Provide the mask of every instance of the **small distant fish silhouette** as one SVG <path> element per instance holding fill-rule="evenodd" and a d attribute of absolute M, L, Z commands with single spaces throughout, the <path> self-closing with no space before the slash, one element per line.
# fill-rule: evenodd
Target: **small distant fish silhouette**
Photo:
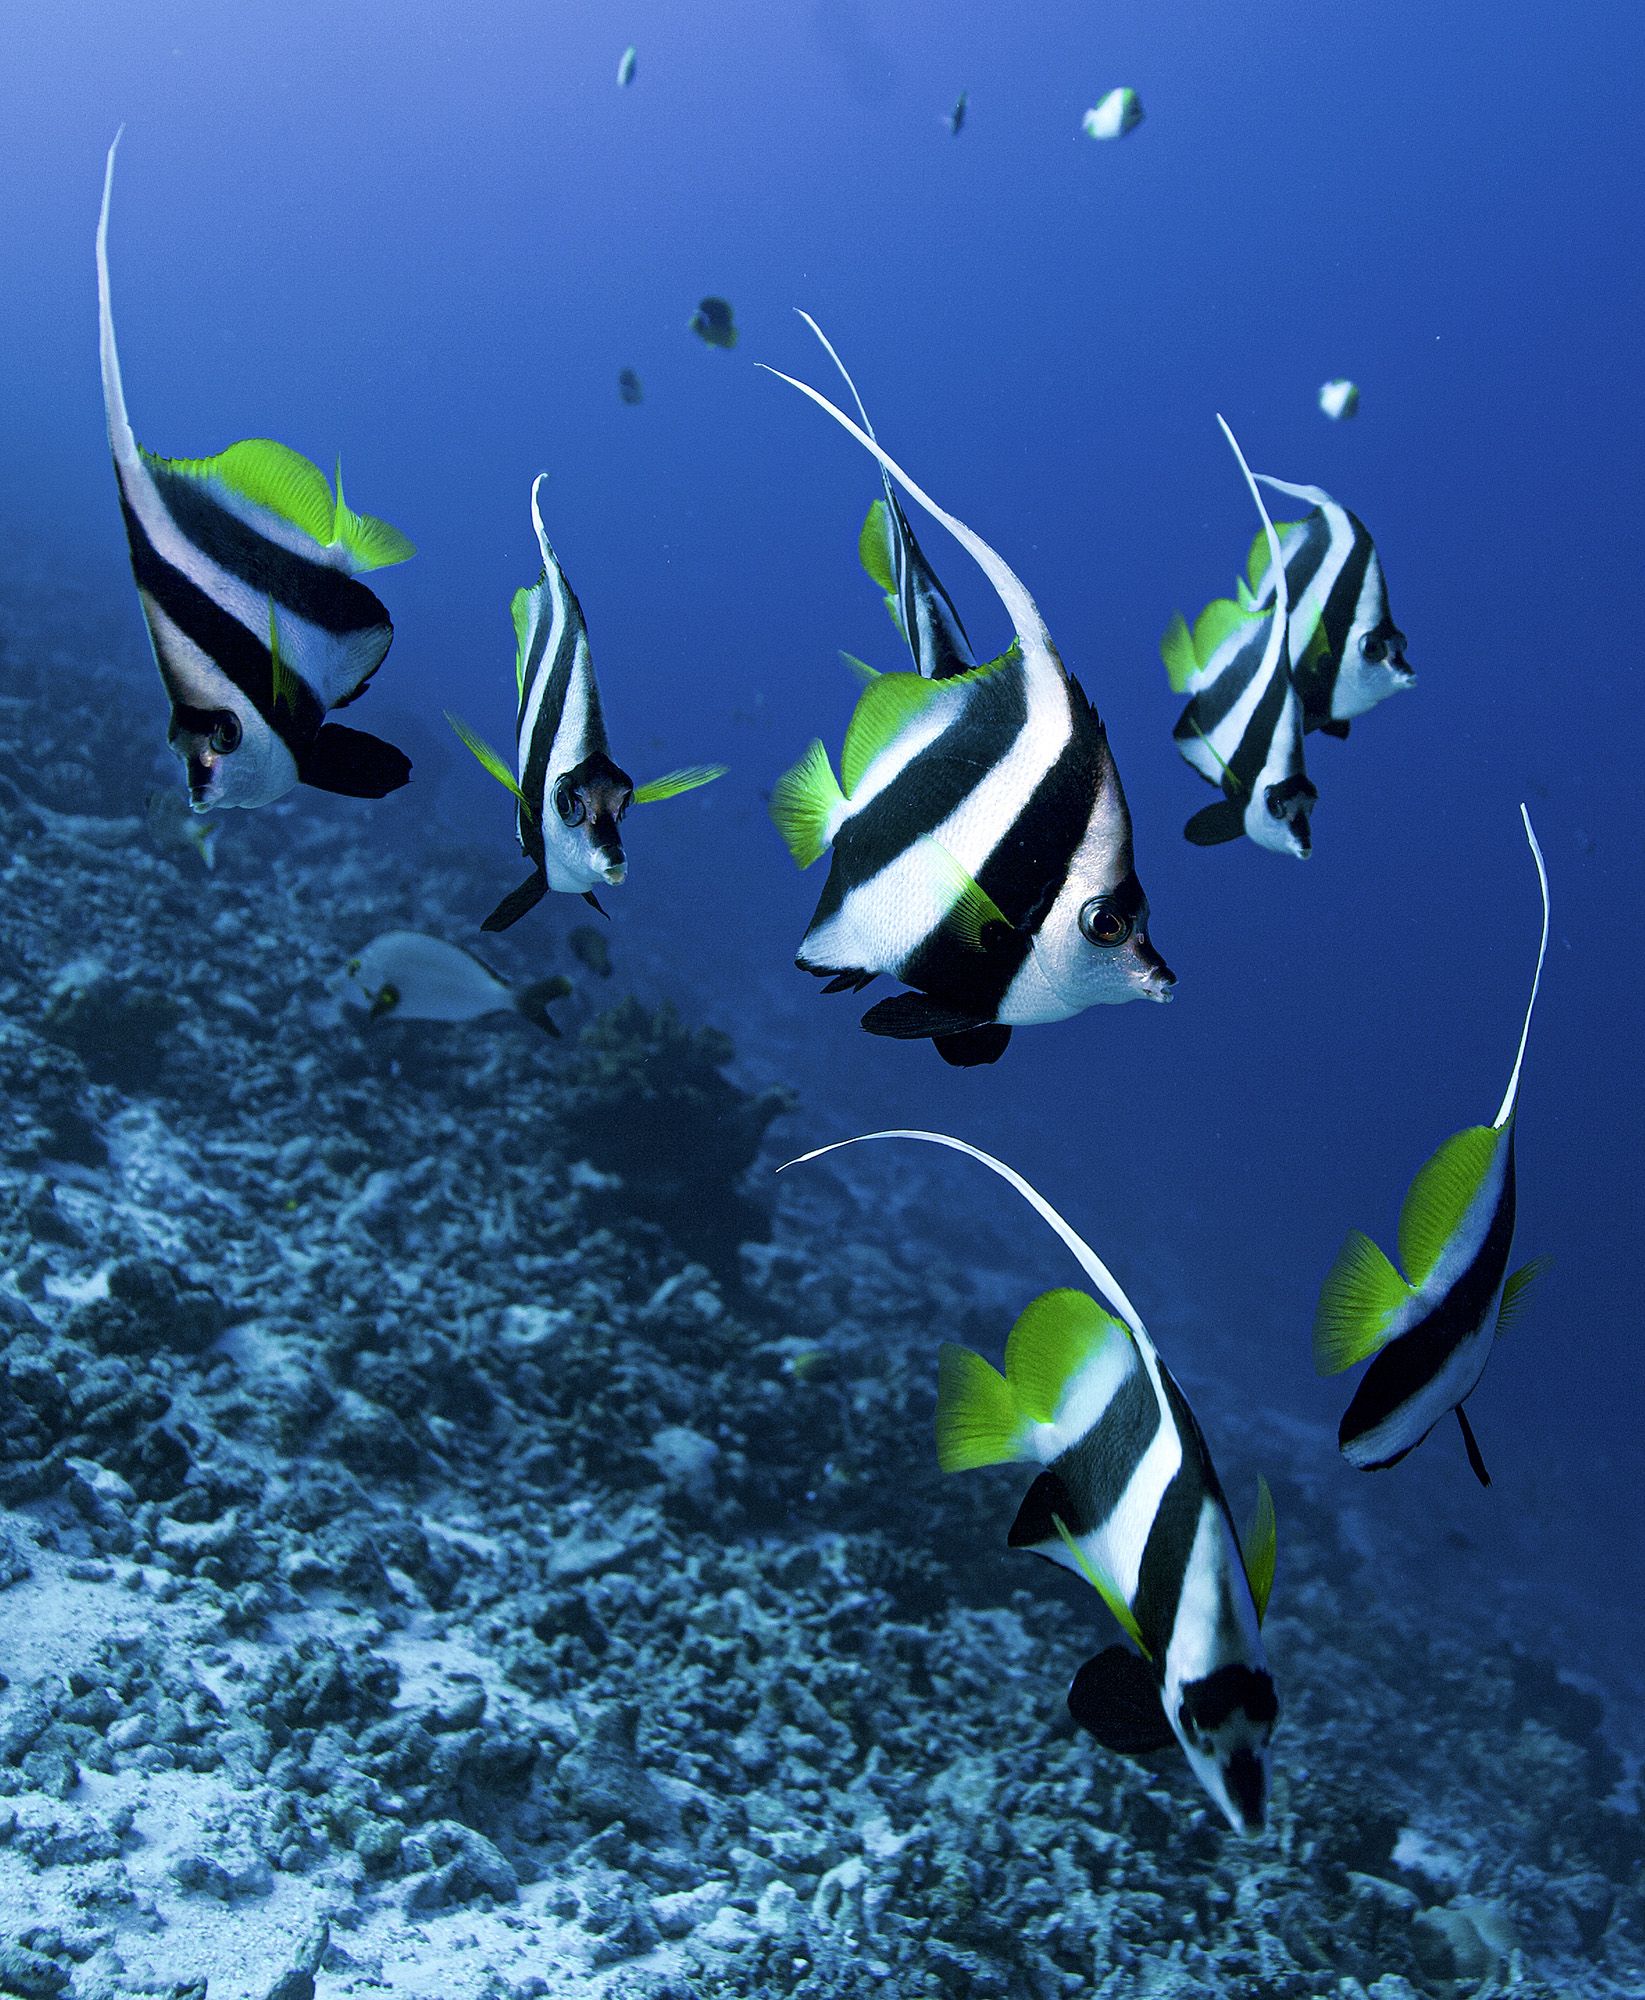
<path fill-rule="evenodd" d="M 1006 1181 L 1055 1232 L 1113 1311 L 1082 1290 L 1043 1293 L 1022 1312 L 1006 1341 L 1003 1375 L 982 1356 L 950 1342 L 940 1348 L 936 1432 L 939 1463 L 946 1473 L 1017 1461 L 1040 1465 L 1009 1531 L 1008 1546 L 1037 1554 L 1091 1583 L 1131 1643 L 1110 1645 L 1080 1666 L 1066 1697 L 1074 1721 L 1118 1754 L 1143 1755 L 1179 1742 L 1196 1777 L 1235 1831 L 1248 1837 L 1263 1831 L 1271 1785 L 1271 1739 L 1279 1707 L 1261 1633 L 1275 1569 L 1277 1535 L 1267 1482 L 1259 1482 L 1256 1516 L 1241 1540 L 1199 1424 L 1131 1303 L 1101 1259 L 1037 1190 L 1006 1164 L 966 1142 L 932 1131 L 890 1129 L 863 1138 L 919 1140 L 966 1154 Z M 864 1141 L 852 1138 L 801 1156 L 805 1162 Z"/>
<path fill-rule="evenodd" d="M 962 91 L 953 108 L 946 116 L 946 122 L 952 136 L 958 136 L 963 129 L 966 121 L 968 106 L 968 91 Z"/>
<path fill-rule="evenodd" d="M 1372 1239 L 1355 1230 L 1348 1236 L 1322 1288 L 1314 1326 L 1314 1356 L 1319 1373 L 1332 1374 L 1371 1359 L 1340 1424 L 1339 1445 L 1346 1459 L 1361 1470 L 1383 1469 L 1400 1461 L 1453 1409 L 1470 1465 L 1482 1485 L 1491 1483 L 1464 1406 L 1482 1376 L 1498 1333 L 1512 1323 L 1543 1259 L 1508 1273 L 1516 1209 L 1515 1128 L 1519 1083 L 1549 937 L 1549 897 L 1545 863 L 1525 806 L 1521 806 L 1524 828 L 1537 872 L 1542 905 L 1542 925 L 1535 972 L 1512 1074 L 1493 1125 L 1469 1127 L 1449 1138 L 1420 1170 L 1404 1198 L 1398 1230 L 1402 1274 Z"/>
<path fill-rule="evenodd" d="M 1360 393 L 1358 386 L 1349 379 L 1334 379 L 1323 384 L 1318 393 L 1319 407 L 1326 416 L 1334 421 L 1350 419 L 1356 415 L 1359 407 Z"/>
<path fill-rule="evenodd" d="M 1306 858 L 1311 850 L 1311 814 L 1319 796 L 1304 768 L 1302 713 L 1291 672 L 1287 575 L 1281 548 L 1258 487 L 1230 430 L 1218 416 L 1259 512 L 1277 586 L 1276 603 L 1267 618 L 1222 599 L 1203 611 L 1191 636 L 1181 615 L 1174 618 L 1162 647 L 1173 685 L 1188 690 L 1191 699 L 1174 729 L 1173 737 L 1184 760 L 1225 796 L 1194 815 L 1184 829 L 1186 838 L 1198 845 L 1216 845 L 1245 835 L 1266 850 Z"/>
<path fill-rule="evenodd" d="M 1082 129 L 1093 139 L 1108 140 L 1124 138 L 1143 121 L 1144 113 L 1138 94 L 1133 88 L 1121 87 L 1109 91 L 1097 105 L 1085 112 Z"/>
<path fill-rule="evenodd" d="M 572 985 L 560 974 L 519 987 L 506 981 L 471 954 L 457 946 L 421 932 L 395 930 L 378 935 L 347 963 L 346 972 L 366 997 L 372 1020 L 388 1017 L 450 1023 L 467 1022 L 497 1012 L 513 1010 L 554 1037 L 561 1033 L 546 1012 L 546 1002 L 568 995 Z"/>
<path fill-rule="evenodd" d="M 600 978 L 611 978 L 613 967 L 609 944 L 603 933 L 590 925 L 579 925 L 569 933 L 567 944 L 573 956 L 588 970 Z"/>
<path fill-rule="evenodd" d="M 389 613 L 356 573 L 404 561 L 414 553 L 411 542 L 383 521 L 355 513 L 344 501 L 339 468 L 335 500 L 323 472 L 300 454 L 270 439 L 245 439 L 210 459 L 166 459 L 138 444 L 127 416 L 112 316 L 107 246 L 117 136 L 109 150 L 96 244 L 102 378 L 108 434 L 139 597 L 170 708 L 169 745 L 185 766 L 194 810 L 270 804 L 299 783 L 355 797 L 379 797 L 407 783 L 411 762 L 395 745 L 324 718 L 364 693 L 393 640 Z"/>
<path fill-rule="evenodd" d="M 619 61 L 616 80 L 619 88 L 626 88 L 633 82 L 637 69 L 637 48 L 630 44 L 623 53 Z"/>
<path fill-rule="evenodd" d="M 628 870 L 619 825 L 629 806 L 667 799 L 721 777 L 724 765 L 697 766 L 671 772 L 640 787 L 611 759 L 583 613 L 546 535 L 539 509 L 545 473 L 532 484 L 532 517 L 544 566 L 535 585 L 516 591 L 511 606 L 516 637 L 517 778 L 500 755 L 450 712 L 446 718 L 485 770 L 515 796 L 518 841 L 534 872 L 487 916 L 481 928 L 494 931 L 511 926 L 550 890 L 580 894 L 598 910 L 597 886 L 621 884 Z"/>
<path fill-rule="evenodd" d="M 631 368 L 625 367 L 620 371 L 618 379 L 619 397 L 625 405 L 635 406 L 643 403 L 643 386 L 637 373 Z"/>
<path fill-rule="evenodd" d="M 687 327 L 708 345 L 728 349 L 737 345 L 738 333 L 733 320 L 732 308 L 725 299 L 712 295 L 702 298 Z"/>
<path fill-rule="evenodd" d="M 209 872 L 215 868 L 215 846 L 220 833 L 220 823 L 209 815 L 196 813 L 190 807 L 185 796 L 174 789 L 155 787 L 147 791 L 144 798 L 145 822 L 149 838 L 160 849 L 187 848 Z"/>

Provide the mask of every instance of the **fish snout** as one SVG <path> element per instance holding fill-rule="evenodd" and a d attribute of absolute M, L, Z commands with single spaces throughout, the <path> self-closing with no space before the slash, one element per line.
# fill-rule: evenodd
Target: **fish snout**
<path fill-rule="evenodd" d="M 1251 1749 L 1242 1747 L 1228 1757 L 1222 1767 L 1222 1777 L 1235 1829 L 1246 1838 L 1260 1836 L 1266 1829 L 1268 1775 L 1262 1758 Z"/>
<path fill-rule="evenodd" d="M 1154 1002 L 1165 1003 L 1172 999 L 1177 976 L 1150 943 L 1145 940 L 1139 944 L 1139 955 L 1143 969 L 1138 983 L 1143 996 Z"/>

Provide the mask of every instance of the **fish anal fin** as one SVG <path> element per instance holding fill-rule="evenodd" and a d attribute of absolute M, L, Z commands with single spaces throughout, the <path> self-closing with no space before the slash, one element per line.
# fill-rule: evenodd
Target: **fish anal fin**
<path fill-rule="evenodd" d="M 931 1037 L 934 1049 L 944 1062 L 953 1067 L 968 1068 L 992 1064 L 1001 1058 L 1010 1042 L 1012 1030 L 1008 1025 L 993 1023 L 960 1032 L 937 1034 Z"/>
<path fill-rule="evenodd" d="M 1073 1503 L 1064 1482 L 1054 1470 L 1044 1470 L 1036 1477 L 1023 1498 L 1007 1538 L 1008 1546 L 1013 1549 L 1041 1549 L 1060 1540 L 1055 1522 L 1073 1512 Z"/>
<path fill-rule="evenodd" d="M 503 898 L 483 921 L 481 927 L 486 932 L 496 932 L 509 928 L 541 900 L 548 888 L 546 875 L 538 871 Z"/>
<path fill-rule="evenodd" d="M 1413 1285 L 1420 1286 L 1432 1272 L 1480 1192 L 1506 1136 L 1501 1128 L 1473 1125 L 1445 1140 L 1415 1176 L 1401 1209 L 1398 1234 L 1401 1264 Z"/>
<path fill-rule="evenodd" d="M 324 724 L 298 759 L 298 781 L 317 789 L 349 797 L 380 798 L 407 784 L 412 766 L 405 753 L 379 737 L 334 723 Z"/>
<path fill-rule="evenodd" d="M 1411 1298 L 1411 1289 L 1378 1245 L 1358 1230 L 1349 1232 L 1325 1280 L 1316 1310 L 1312 1344 L 1316 1368 L 1321 1375 L 1337 1374 L 1374 1354 L 1385 1344 L 1394 1314 Z"/>
<path fill-rule="evenodd" d="M 1244 814 L 1236 803 L 1227 799 L 1221 799 L 1195 813 L 1184 826 L 1184 837 L 1192 844 L 1206 846 L 1222 844 L 1240 838 L 1244 832 Z"/>
<path fill-rule="evenodd" d="M 1121 1755 L 1140 1756 L 1170 1747 L 1176 1740 L 1164 1710 L 1159 1687 L 1150 1665 L 1137 1653 L 1121 1645 L 1112 1645 L 1081 1664 L 1068 1691 L 1067 1704 L 1072 1719 L 1106 1749 Z"/>
<path fill-rule="evenodd" d="M 1252 1518 L 1242 1539 L 1242 1557 L 1259 1624 L 1264 1620 L 1274 1578 L 1277 1556 L 1277 1521 L 1271 1491 L 1265 1478 L 1259 1476 L 1257 1499 Z"/>
<path fill-rule="evenodd" d="M 1029 1423 L 1018 1406 L 1008 1379 L 974 1351 L 945 1341 L 939 1351 L 935 1430 L 938 1461 L 944 1473 L 1010 1462 L 1029 1454 Z"/>
<path fill-rule="evenodd" d="M 1051 1424 L 1077 1376 L 1106 1348 L 1116 1341 L 1129 1348 L 1131 1338 L 1124 1326 L 1085 1292 L 1072 1288 L 1060 1288 L 1041 1294 L 1022 1311 L 1008 1336 L 1005 1351 L 1005 1372 L 1018 1407 L 1036 1422 Z"/>
<path fill-rule="evenodd" d="M 1470 1467 L 1481 1485 L 1488 1488 L 1492 1482 L 1470 1422 L 1461 1403 L 1454 1407 Z"/>
<path fill-rule="evenodd" d="M 988 1025 L 982 1018 L 943 1006 L 922 992 L 908 991 L 891 996 L 876 1003 L 863 1017 L 862 1024 L 869 1033 L 895 1039 L 912 1040 L 959 1035 Z"/>

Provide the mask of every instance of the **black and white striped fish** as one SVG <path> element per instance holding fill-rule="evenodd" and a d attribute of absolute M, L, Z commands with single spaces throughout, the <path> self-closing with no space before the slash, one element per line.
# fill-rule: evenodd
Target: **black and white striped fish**
<path fill-rule="evenodd" d="M 1302 706 L 1304 729 L 1346 739 L 1351 722 L 1388 696 L 1416 682 L 1405 656 L 1406 638 L 1391 617 L 1381 559 L 1364 524 L 1321 489 L 1258 475 L 1264 486 L 1309 504 L 1312 511 L 1300 522 L 1279 526 L 1290 611 L 1289 626 L 1294 680 Z M 1251 546 L 1248 602 L 1255 611 L 1267 610 L 1273 596 L 1273 569 L 1265 536 Z"/>
<path fill-rule="evenodd" d="M 448 711 L 448 720 L 482 765 L 515 796 L 517 836 L 533 872 L 486 917 L 481 928 L 492 932 L 511 926 L 550 890 L 580 894 L 598 910 L 597 886 L 622 884 L 628 867 L 619 826 L 629 806 L 670 798 L 723 775 L 724 765 L 701 766 L 675 771 L 639 787 L 611 757 L 583 613 L 543 528 L 539 497 L 546 473 L 534 480 L 530 507 L 544 566 L 535 585 L 516 591 L 511 608 L 516 638 L 517 776 L 501 756 Z"/>
<path fill-rule="evenodd" d="M 871 505 L 859 535 L 859 558 L 865 571 L 883 591 L 888 611 L 911 652 L 916 670 L 925 678 L 939 680 L 967 672 L 978 664 L 957 611 L 918 543 L 890 476 L 882 464 L 883 497 Z M 826 335 L 808 313 L 799 311 L 845 379 L 869 439 L 876 435 L 853 379 Z"/>
<path fill-rule="evenodd" d="M 1285 569 L 1278 540 L 1259 491 L 1228 425 L 1217 418 L 1238 460 L 1261 517 L 1278 586 L 1277 602 L 1267 619 L 1238 612 L 1202 665 L 1198 661 L 1215 605 L 1202 615 L 1192 638 L 1178 615 L 1162 647 L 1174 684 L 1188 689 L 1190 699 L 1172 734 L 1180 753 L 1195 770 L 1224 793 L 1222 799 L 1191 817 L 1183 832 L 1192 843 L 1211 846 L 1245 835 L 1265 849 L 1306 859 L 1312 849 L 1310 817 L 1318 796 L 1304 766 L 1302 713 L 1292 676 Z M 1192 673 L 1186 670 L 1185 652 L 1195 660 Z"/>
<path fill-rule="evenodd" d="M 940 682 L 903 672 L 878 676 L 857 701 L 837 778 L 820 741 L 777 783 L 772 815 L 802 867 L 833 847 L 831 871 L 796 962 L 829 982 L 828 990 L 856 989 L 885 972 L 915 988 L 871 1007 L 862 1024 L 871 1032 L 901 1039 L 931 1038 L 944 1060 L 964 1066 L 998 1060 L 1014 1026 L 1068 1018 L 1097 1003 L 1169 998 L 1174 977 L 1148 939 L 1148 902 L 1134 870 L 1130 816 L 1102 721 L 1062 663 L 1026 587 L 982 539 L 930 499 L 866 432 L 809 386 L 781 375 L 843 425 L 980 563 L 1013 620 L 1017 640 L 999 660 Z"/>
<path fill-rule="evenodd" d="M 396 529 L 346 506 L 339 473 L 335 501 L 323 472 L 301 455 L 267 438 L 241 441 L 211 459 L 166 459 L 139 445 L 128 420 L 112 321 L 107 240 L 117 135 L 108 155 L 97 239 L 101 369 L 108 432 L 137 589 L 171 712 L 167 742 L 187 768 L 190 802 L 196 811 L 265 805 L 300 783 L 349 796 L 379 797 L 407 783 L 411 766 L 403 752 L 374 736 L 324 720 L 362 693 L 390 646 L 393 628 L 383 605 L 355 573 L 406 560 L 415 550 Z"/>
<path fill-rule="evenodd" d="M 1466 1128 L 1446 1141 L 1417 1174 L 1402 1204 L 1398 1234 L 1403 1276 L 1377 1245 L 1360 1232 L 1350 1232 L 1326 1279 L 1316 1312 L 1313 1353 L 1320 1373 L 1333 1374 L 1373 1356 L 1341 1422 L 1338 1442 L 1350 1463 L 1364 1470 L 1382 1469 L 1404 1458 L 1449 1411 L 1455 1411 L 1470 1465 L 1482 1484 L 1491 1483 L 1463 1404 L 1481 1380 L 1496 1334 L 1513 1321 L 1541 1261 L 1507 1272 L 1516 1212 L 1514 1128 L 1521 1072 L 1548 939 L 1549 903 L 1545 864 L 1525 807 L 1520 807 L 1542 898 L 1542 925 L 1536 968 L 1513 1070 L 1493 1125 Z"/>
<path fill-rule="evenodd" d="M 889 1130 L 865 1137 L 920 1140 L 963 1152 L 1006 1180 L 1055 1231 L 1113 1310 L 1080 1290 L 1046 1292 L 1023 1312 L 1007 1338 L 1003 1376 L 978 1354 L 948 1343 L 941 1348 L 936 1426 L 939 1461 L 946 1472 L 1020 1460 L 1041 1465 L 1010 1530 L 1008 1543 L 1059 1564 L 1093 1584 L 1135 1648 L 1111 1645 L 1080 1667 L 1067 1696 L 1073 1717 L 1111 1750 L 1138 1755 L 1179 1741 L 1199 1781 L 1236 1831 L 1250 1836 L 1263 1830 L 1270 1787 L 1270 1741 L 1279 1708 L 1260 1632 L 1275 1567 L 1274 1514 L 1265 1481 L 1260 1485 L 1256 1518 L 1243 1549 L 1200 1427 L 1128 1298 L 1100 1259 L 1051 1205 L 1012 1169 L 966 1142 L 934 1132 Z"/>

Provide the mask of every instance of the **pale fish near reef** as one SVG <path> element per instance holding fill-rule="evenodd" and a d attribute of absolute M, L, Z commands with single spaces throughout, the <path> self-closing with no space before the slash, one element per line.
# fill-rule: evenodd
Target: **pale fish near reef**
<path fill-rule="evenodd" d="M 372 1020 L 388 1017 L 447 1023 L 469 1022 L 499 1012 L 515 1012 L 552 1036 L 560 1032 L 546 1012 L 547 1002 L 568 995 L 572 984 L 561 974 L 519 986 L 510 983 L 464 949 L 422 932 L 395 930 L 378 935 L 349 960 L 344 970 L 366 1000 Z"/>

